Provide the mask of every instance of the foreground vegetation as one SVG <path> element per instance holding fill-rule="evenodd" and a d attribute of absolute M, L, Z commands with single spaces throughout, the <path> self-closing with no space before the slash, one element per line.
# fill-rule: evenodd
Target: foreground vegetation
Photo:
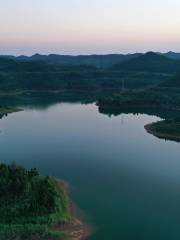
<path fill-rule="evenodd" d="M 10 165 L 0 164 L 0 217 L 0 240 L 11 240 L 16 239 L 20 240 L 29 239 L 29 240 L 36 239 L 59 239 L 63 236 L 63 232 L 52 229 L 55 224 L 63 224 L 70 220 L 69 203 L 63 184 L 52 178 L 41 176 L 36 169 L 27 170 L 14 164 Z"/>

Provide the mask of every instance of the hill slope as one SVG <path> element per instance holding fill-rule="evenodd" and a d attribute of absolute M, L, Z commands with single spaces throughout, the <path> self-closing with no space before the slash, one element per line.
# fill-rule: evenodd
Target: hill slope
<path fill-rule="evenodd" d="M 0 60 L 0 90 L 5 92 L 10 91 L 52 91 L 72 90 L 91 91 L 97 91 L 113 89 L 121 89 L 123 80 L 125 83 L 125 89 L 140 88 L 154 85 L 169 77 L 165 74 L 148 73 L 144 73 L 121 71 L 115 71 L 111 69 L 100 69 L 94 66 L 90 65 L 69 65 L 51 64 L 40 60 L 36 61 L 19 61 L 12 59 L 1 57 Z"/>
<path fill-rule="evenodd" d="M 172 110 L 180 110 L 180 74 L 178 74 L 168 80 L 163 82 L 159 84 L 155 87 L 144 90 L 136 91 L 126 91 L 115 94 L 111 96 L 100 99 L 98 103 L 101 108 L 108 107 L 118 108 L 129 107 L 157 107 L 164 108 Z"/>
<path fill-rule="evenodd" d="M 180 88 L 180 74 L 178 74 L 174 76 L 168 80 L 163 82 L 160 84 L 158 85 L 161 87 L 176 88 Z"/>
<path fill-rule="evenodd" d="M 164 53 L 163 55 L 169 58 L 176 59 L 180 60 L 180 53 L 178 53 L 170 51 L 171 52 Z"/>
<path fill-rule="evenodd" d="M 180 72 L 180 61 L 168 58 L 162 55 L 151 52 L 149 52 L 145 54 L 138 57 L 139 58 L 132 59 L 126 62 L 122 63 L 116 64 L 113 66 L 112 67 L 113 70 L 124 70 L 128 71 L 145 72 L 150 72 L 169 73 L 175 73 Z"/>
<path fill-rule="evenodd" d="M 15 59 L 22 61 L 37 61 L 41 60 L 49 63 L 56 64 L 63 64 L 70 65 L 68 64 L 75 65 L 82 65 L 86 64 L 89 65 L 93 65 L 97 67 L 104 68 L 109 67 L 118 62 L 122 62 L 127 61 L 131 59 L 135 58 L 141 55 L 141 54 L 136 53 L 134 54 L 126 54 L 128 55 L 121 54 L 117 54 L 97 55 L 79 55 L 75 56 L 67 55 L 62 55 L 54 54 L 46 55 L 36 54 L 29 57 L 25 56 L 20 56 Z"/>
<path fill-rule="evenodd" d="M 55 179 L 48 177 L 41 176 L 36 169 L 27 170 L 14 164 L 10 165 L 0 164 L 0 193 L 1 191 L 0 200 L 0 212 L 1 216 L 0 223 L 0 240 L 8 240 L 17 239 L 21 240 L 28 239 L 26 240 L 41 239 L 60 239 L 63 233 L 60 231 L 54 231 L 53 226 L 57 224 L 63 224 L 69 221 L 70 217 L 69 204 L 69 200 L 63 184 Z"/>

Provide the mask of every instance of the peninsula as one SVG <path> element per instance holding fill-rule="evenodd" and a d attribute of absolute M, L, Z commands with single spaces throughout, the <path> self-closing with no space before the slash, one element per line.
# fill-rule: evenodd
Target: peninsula
<path fill-rule="evenodd" d="M 0 164 L 0 190 L 1 194 L 0 199 L 0 213 L 1 217 L 0 222 L 0 240 L 16 240 L 14 239 L 22 240 L 45 240 L 43 239 L 52 240 L 68 239 L 72 240 L 83 239 L 90 233 L 86 225 L 81 221 L 77 217 L 72 209 L 72 205 L 68 195 L 65 183 L 54 178 L 46 176 L 41 176 L 36 169 L 27 170 L 20 166 L 14 164 L 8 165 L 4 164 Z"/>
<path fill-rule="evenodd" d="M 145 126 L 146 131 L 151 134 L 159 138 L 162 138 L 168 140 L 173 140 L 179 142 L 180 142 L 180 118 L 175 118 L 173 119 L 169 119 L 161 121 L 160 121 L 146 125 Z"/>

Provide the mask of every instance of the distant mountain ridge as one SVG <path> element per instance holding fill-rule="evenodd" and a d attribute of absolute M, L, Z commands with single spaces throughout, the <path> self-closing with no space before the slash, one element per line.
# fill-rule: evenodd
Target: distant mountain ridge
<path fill-rule="evenodd" d="M 7 57 L 0 57 L 0 90 L 5 92 L 8 91 L 14 92 L 13 91 L 57 91 L 71 90 L 90 91 L 98 91 L 114 89 L 122 89 L 123 86 L 127 89 L 132 89 L 143 88 L 156 85 L 162 81 L 167 80 L 172 73 L 168 74 L 152 72 L 137 72 L 125 71 L 124 69 L 114 70 L 110 67 L 104 68 L 98 68 L 94 65 L 90 65 L 86 64 L 85 65 L 71 64 L 53 64 L 38 58 L 40 57 L 36 55 L 36 60 L 32 61 L 20 60 L 14 57 L 9 56 Z M 144 55 L 140 55 L 142 56 L 136 57 L 135 62 Z M 162 56 L 156 56 L 159 58 L 165 58 Z M 134 61 L 132 59 L 128 61 Z M 174 59 L 169 61 L 175 61 Z"/>
<path fill-rule="evenodd" d="M 79 55 L 75 56 L 67 55 L 59 55 L 55 54 L 45 55 L 37 54 L 30 56 L 32 57 L 22 56 L 16 57 L 17 60 L 29 61 L 29 60 L 33 61 L 40 60 L 45 61 L 49 63 L 58 64 L 62 64 L 81 65 L 94 65 L 97 67 L 109 67 L 114 64 L 118 62 L 128 61 L 129 60 L 137 57 L 141 55 L 141 54 L 136 53 L 134 54 L 130 54 L 126 55 L 120 54 L 97 55 Z"/>
<path fill-rule="evenodd" d="M 5 56 L 1 56 L 8 58 L 15 59 L 19 61 L 39 61 L 39 60 L 54 64 L 79 65 L 85 65 L 83 64 L 90 65 L 95 65 L 96 67 L 105 68 L 110 67 L 115 64 L 119 64 L 139 57 L 144 55 L 146 55 L 142 53 L 126 54 L 116 54 L 96 55 L 97 54 L 91 55 L 76 55 L 78 56 L 66 55 L 52 54 L 46 55 L 38 54 L 38 53 L 28 57 L 24 55 L 18 56 L 17 57 L 9 55 Z M 180 53 L 170 52 L 166 52 L 168 53 L 155 53 L 155 54 L 164 56 L 169 58 L 172 59 L 180 60 Z"/>
<path fill-rule="evenodd" d="M 121 70 L 126 71 L 143 72 L 170 73 L 175 73 L 180 72 L 180 60 L 176 59 L 174 59 L 164 56 L 164 55 L 152 52 L 148 52 L 148 53 L 141 55 L 138 57 L 134 59 L 120 63 L 118 63 L 112 66 L 112 69 L 120 71 Z"/>
<path fill-rule="evenodd" d="M 180 61 L 180 53 L 178 53 L 170 51 L 171 52 L 168 52 L 164 54 L 163 55 L 170 58 L 175 59 L 179 59 Z"/>

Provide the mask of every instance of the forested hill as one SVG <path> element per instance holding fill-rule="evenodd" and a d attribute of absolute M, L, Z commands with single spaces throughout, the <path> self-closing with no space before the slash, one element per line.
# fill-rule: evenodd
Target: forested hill
<path fill-rule="evenodd" d="M 180 88 L 180 74 L 178 74 L 176 75 L 164 82 L 163 82 L 159 85 L 160 87 L 173 88 Z"/>
<path fill-rule="evenodd" d="M 112 66 L 112 69 L 115 70 L 133 71 L 137 72 L 141 71 L 142 72 L 150 72 L 169 73 L 175 73 L 180 72 L 180 60 L 171 59 L 160 54 L 158 54 L 151 52 L 149 52 L 136 58 L 122 63 L 118 63 Z"/>
<path fill-rule="evenodd" d="M 50 55 L 35 54 L 31 56 L 27 56 L 23 55 L 15 57 L 10 55 L 4 56 L 5 57 L 10 59 L 14 59 L 18 61 L 42 61 L 53 64 L 72 65 L 93 65 L 99 68 L 107 68 L 112 66 L 113 65 L 122 63 L 139 57 L 145 55 L 142 53 L 134 53 L 132 54 L 112 54 L 96 55 L 98 54 L 90 55 L 75 55 L 77 56 L 69 55 L 49 54 Z M 180 60 L 180 53 L 170 52 L 166 52 L 168 53 L 154 53 L 154 54 L 167 57 L 167 58 L 176 60 Z"/>
<path fill-rule="evenodd" d="M 169 58 L 175 59 L 179 59 L 180 61 L 180 53 L 178 53 L 170 51 L 171 52 L 164 53 L 163 55 Z"/>
<path fill-rule="evenodd" d="M 51 64 L 40 60 L 36 61 L 18 61 L 14 58 L 0 57 L 0 91 L 8 92 L 19 91 L 58 91 L 71 90 L 94 91 L 114 89 L 122 89 L 122 86 L 127 89 L 142 88 L 155 85 L 162 81 L 167 80 L 169 76 L 168 74 L 134 72 L 121 70 L 115 70 L 108 68 L 98 68 L 93 65 L 73 65 Z"/>
<path fill-rule="evenodd" d="M 83 71 L 81 70 L 88 71 L 95 70 L 97 69 L 95 66 L 91 65 L 81 65 L 73 66 L 75 65 L 50 64 L 42 60 L 32 61 L 17 61 L 17 59 L 15 59 L 4 57 L 0 57 L 0 72 L 51 72 L 70 71 Z"/>
<path fill-rule="evenodd" d="M 77 55 L 79 56 L 63 55 L 53 54 L 47 55 L 35 54 L 29 57 L 27 56 L 20 56 L 16 57 L 12 56 L 5 56 L 8 58 L 15 59 L 19 61 L 42 61 L 53 64 L 72 65 L 93 65 L 100 68 L 104 68 L 109 67 L 118 62 L 123 62 L 137 57 L 141 55 L 142 54 L 136 53 L 134 54 L 125 54 L 127 55 L 121 54 L 117 54 L 97 55 Z"/>
<path fill-rule="evenodd" d="M 178 74 L 168 80 L 161 83 L 156 86 L 157 87 L 149 88 L 144 90 L 136 91 L 138 90 L 131 91 L 127 91 L 119 92 L 118 94 L 114 94 L 110 96 L 99 99 L 98 104 L 100 107 L 100 109 L 108 108 L 110 108 L 108 107 L 121 109 L 125 107 L 134 107 L 136 108 L 141 107 L 145 107 L 149 109 L 152 107 L 155 108 L 159 107 L 164 109 L 175 110 L 180 111 L 180 74 Z"/>
<path fill-rule="evenodd" d="M 63 183 L 53 178 L 41 176 L 37 170 L 35 169 L 28 170 L 14 164 L 10 165 L 0 164 L 0 215 L 1 215 L 0 222 L 0 240 L 23 240 L 58 239 L 62 239 L 64 232 L 54 227 L 55 226 L 64 224 L 70 220 L 69 201 L 65 188 Z"/>

